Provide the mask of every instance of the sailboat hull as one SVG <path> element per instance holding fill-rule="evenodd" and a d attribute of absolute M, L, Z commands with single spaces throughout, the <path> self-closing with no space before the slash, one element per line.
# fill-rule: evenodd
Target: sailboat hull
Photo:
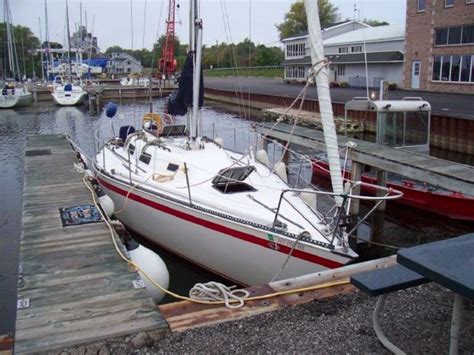
<path fill-rule="evenodd" d="M 0 108 L 7 108 L 5 109 L 12 108 L 28 106 L 32 103 L 33 99 L 32 94 L 30 93 L 23 93 L 25 94 L 17 95 L 1 95 L 0 98 Z"/>
<path fill-rule="evenodd" d="M 81 104 L 84 101 L 86 94 L 85 92 L 79 93 L 74 93 L 69 96 L 64 94 L 65 93 L 57 93 L 53 92 L 52 95 L 56 104 L 63 106 L 73 106 Z"/>
<path fill-rule="evenodd" d="M 272 229 L 223 216 L 181 202 L 173 201 L 136 188 L 131 193 L 129 186 L 101 173 L 99 180 L 106 192 L 113 199 L 117 211 L 124 210 L 116 215 L 128 227 L 155 243 L 192 262 L 234 281 L 246 285 L 253 285 L 267 283 L 278 273 L 287 259 L 294 241 Z M 347 256 L 333 253 L 327 248 L 300 243 L 292 252 L 290 260 L 277 279 L 282 279 L 342 266 L 352 259 Z"/>

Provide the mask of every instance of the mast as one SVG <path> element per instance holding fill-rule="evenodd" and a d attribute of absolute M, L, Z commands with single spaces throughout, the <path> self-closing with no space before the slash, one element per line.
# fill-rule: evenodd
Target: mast
<path fill-rule="evenodd" d="M 72 82 L 72 75 L 71 58 L 71 54 L 70 35 L 69 17 L 68 14 L 68 0 L 66 0 L 66 11 L 67 31 L 67 38 L 68 54 L 68 58 L 69 76 L 69 80 L 71 84 Z"/>
<path fill-rule="evenodd" d="M 201 136 L 201 132 L 199 100 L 200 92 L 201 70 L 202 41 L 202 20 L 199 16 L 199 8 L 197 5 L 197 0 L 195 0 L 194 5 L 194 20 L 193 24 L 195 41 L 194 40 L 195 48 L 193 74 L 194 79 L 193 82 L 193 98 L 192 115 L 191 134 L 191 138 L 196 138 Z"/>
<path fill-rule="evenodd" d="M 46 61 L 46 68 L 47 80 L 49 80 L 49 75 L 50 77 L 49 71 L 50 65 L 52 68 L 53 59 L 52 61 L 51 55 L 52 57 L 49 36 L 49 32 L 48 17 L 47 4 L 47 0 L 44 1 L 45 9 L 45 40 L 47 44 Z"/>
<path fill-rule="evenodd" d="M 336 194 L 343 194 L 343 183 L 340 162 L 339 151 L 331 101 L 328 76 L 329 75 L 327 66 L 323 63 L 324 57 L 323 46 L 318 8 L 318 2 L 313 0 L 304 0 L 308 21 L 308 27 L 312 64 L 318 69 L 316 77 L 317 90 L 324 136 L 327 152 L 331 178 L 333 189 Z M 342 203 L 342 197 L 336 196 L 336 206 L 341 207 Z"/>

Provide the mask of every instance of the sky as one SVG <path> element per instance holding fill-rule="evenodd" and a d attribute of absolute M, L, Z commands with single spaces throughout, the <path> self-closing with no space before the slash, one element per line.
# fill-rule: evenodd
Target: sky
<path fill-rule="evenodd" d="M 82 23 L 86 25 L 86 13 L 88 30 L 98 37 L 98 44 L 102 51 L 113 45 L 134 49 L 151 48 L 156 39 L 166 31 L 165 21 L 167 16 L 168 0 L 69 0 L 69 15 L 71 31 L 80 23 L 80 3 L 82 3 L 83 16 Z M 279 45 L 278 33 L 274 25 L 282 22 L 285 14 L 295 0 L 201 0 L 201 16 L 203 20 L 203 43 L 209 45 L 219 42 L 239 42 L 245 38 L 250 38 L 258 44 Z M 381 20 L 391 23 L 405 23 L 406 0 L 330 0 L 334 5 L 338 7 L 341 19 L 354 18 L 354 4 L 359 10 L 355 17 Z M 44 0 L 9 0 L 14 23 L 29 27 L 40 38 L 40 21 L 42 40 L 45 35 L 45 12 Z M 66 31 L 65 0 L 48 0 L 49 36 L 51 41 L 64 43 Z M 188 39 L 188 0 L 176 0 L 180 7 L 177 14 L 176 32 L 182 43 L 186 43 Z M 1 16 L 3 20 L 3 6 Z"/>

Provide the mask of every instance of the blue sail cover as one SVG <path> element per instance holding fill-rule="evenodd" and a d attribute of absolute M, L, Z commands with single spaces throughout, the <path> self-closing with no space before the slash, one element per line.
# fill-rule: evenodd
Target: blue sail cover
<path fill-rule="evenodd" d="M 193 60 L 194 54 L 191 50 L 187 56 L 179 81 L 179 86 L 178 91 L 171 94 L 168 101 L 168 113 L 174 115 L 185 115 L 189 107 L 192 107 L 193 97 Z M 204 102 L 204 85 L 202 71 L 202 67 L 201 69 L 199 92 L 199 107 L 202 107 Z"/>

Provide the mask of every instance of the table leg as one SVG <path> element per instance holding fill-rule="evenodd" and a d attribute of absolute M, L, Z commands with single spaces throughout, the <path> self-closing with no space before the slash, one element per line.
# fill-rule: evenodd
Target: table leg
<path fill-rule="evenodd" d="M 450 347 L 449 355 L 457 355 L 459 347 L 459 334 L 462 327 L 462 318 L 464 298 L 460 294 L 455 293 L 451 326 Z"/>

